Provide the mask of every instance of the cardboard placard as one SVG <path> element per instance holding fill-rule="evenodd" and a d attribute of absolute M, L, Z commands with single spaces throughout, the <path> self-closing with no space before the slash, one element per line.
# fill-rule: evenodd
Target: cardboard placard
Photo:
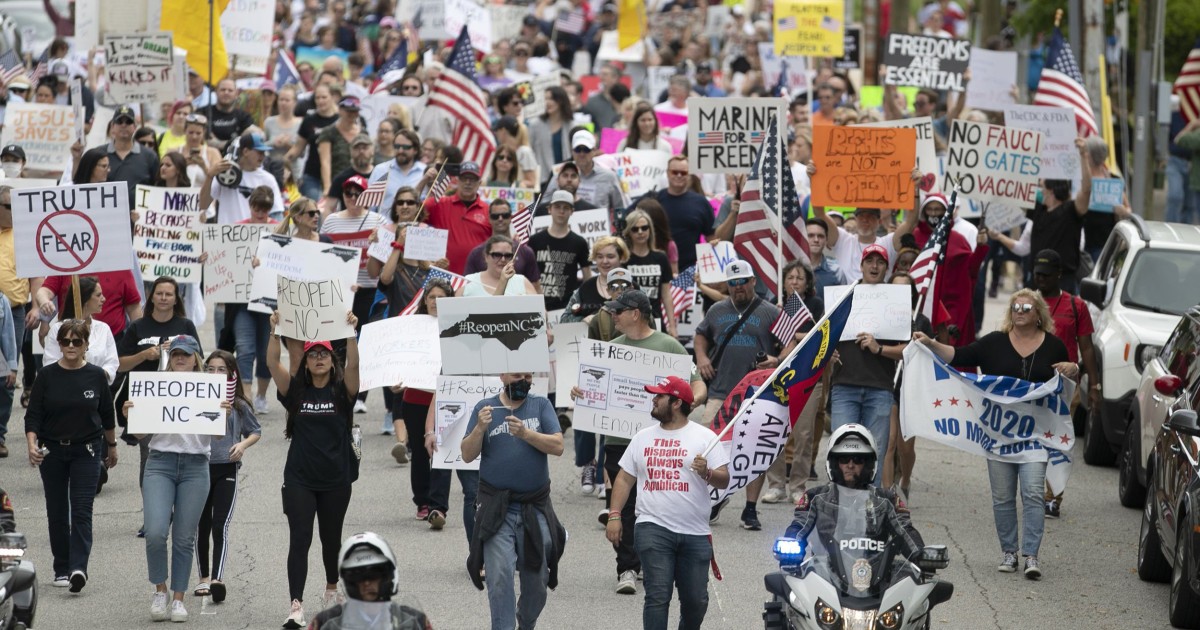
<path fill-rule="evenodd" d="M 660 382 L 668 376 L 677 376 L 689 382 L 694 364 L 688 354 L 671 354 L 588 339 L 583 342 L 580 349 L 577 384 L 583 395 L 577 399 L 572 421 L 575 428 L 600 434 L 631 438 L 640 430 L 657 422 L 650 415 L 654 395 L 645 391 L 643 387 Z"/>
<path fill-rule="evenodd" d="M 845 28 L 843 53 L 841 57 L 833 59 L 833 66 L 835 69 L 848 70 L 861 68 L 862 42 L 862 26 L 853 25 Z"/>
<path fill-rule="evenodd" d="M 208 255 L 203 265 L 204 295 L 206 303 L 247 303 L 250 298 L 250 291 L 254 270 L 252 263 L 261 235 L 269 231 L 272 226 L 264 224 L 208 224 L 201 229 L 203 251 Z"/>
<path fill-rule="evenodd" d="M 1041 175 L 1041 156 L 1045 134 L 1029 130 L 955 120 L 952 127 L 946 163 L 943 190 L 959 189 L 960 193 L 977 201 L 1011 203 L 1023 208 L 1032 208 L 1035 203 Z"/>
<path fill-rule="evenodd" d="M 1041 178 L 1046 179 L 1061 179 L 1072 180 L 1073 190 L 1077 190 L 1081 181 L 1081 165 L 1079 151 L 1074 144 L 1077 134 L 1075 113 L 1072 109 L 1027 105 L 1009 105 L 1004 108 L 1005 127 L 1031 130 L 1043 133 L 1044 137 L 1041 153 Z"/>
<path fill-rule="evenodd" d="M 930 116 L 860 124 L 855 127 L 912 129 L 916 131 L 916 163 L 922 174 L 931 173 L 940 176 L 942 172 L 941 162 L 938 157 L 934 138 L 935 134 Z"/>
<path fill-rule="evenodd" d="M 891 209 L 913 209 L 915 186 L 912 180 L 912 171 L 916 161 L 916 131 L 910 129 L 823 126 L 815 126 L 812 157 L 817 169 L 811 181 L 812 206 L 861 207 Z"/>
<path fill-rule="evenodd" d="M 541 116 L 545 113 L 545 106 L 546 92 L 550 87 L 561 86 L 561 78 L 558 72 L 552 72 L 550 73 L 534 76 L 531 82 L 531 92 L 535 101 L 526 105 L 523 110 L 524 116 L 529 119 Z"/>
<path fill-rule="evenodd" d="M 775 51 L 780 56 L 802 55 L 824 57 L 840 57 L 844 54 L 845 6 L 844 0 L 776 0 L 773 20 Z"/>
<path fill-rule="evenodd" d="M 515 39 L 519 34 L 524 16 L 530 14 L 529 7 L 523 6 L 489 4 L 491 15 L 492 41 L 497 42 L 503 40 Z"/>
<path fill-rule="evenodd" d="M 290 339 L 306 341 L 318 341 L 343 339 L 355 336 L 355 329 L 346 321 L 353 295 L 337 279 L 309 280 L 294 279 L 280 273 L 276 277 L 277 289 L 277 309 L 279 321 L 274 333 Z"/>
<path fill-rule="evenodd" d="M 646 68 L 646 77 L 644 85 L 645 89 L 645 97 L 652 103 L 657 102 L 660 96 L 664 94 L 668 87 L 670 79 L 679 72 L 675 66 L 651 66 Z"/>
<path fill-rule="evenodd" d="M 367 251 L 368 256 L 380 262 L 386 263 L 393 250 L 391 244 L 395 239 L 395 234 L 392 230 L 385 227 L 380 227 L 376 229 L 376 238 L 375 242 L 370 244 Z M 403 226 L 397 226 L 398 228 Z"/>
<path fill-rule="evenodd" d="M 273 32 L 275 3 L 271 0 L 231 0 L 221 15 L 220 20 L 226 51 L 237 71 L 258 75 L 267 75 Z"/>
<path fill-rule="evenodd" d="M 699 276 L 699 282 L 706 284 L 720 283 L 726 281 L 725 268 L 730 262 L 740 259 L 731 241 L 719 241 L 715 245 L 710 243 L 701 243 L 696 245 L 697 269 Z"/>
<path fill-rule="evenodd" d="M 444 469 L 478 470 L 482 459 L 478 457 L 470 463 L 463 462 L 461 455 L 461 443 L 475 407 L 484 399 L 497 396 L 504 387 L 497 376 L 438 376 L 433 407 L 435 416 L 436 450 L 431 460 L 431 468 Z M 544 378 L 535 375 L 530 393 L 545 396 L 546 382 Z M 503 408 L 496 408 L 495 413 L 500 413 Z"/>
<path fill-rule="evenodd" d="M 427 227 L 413 226 L 407 228 L 404 244 L 404 257 L 414 260 L 429 261 L 437 261 L 446 257 L 449 230 Z"/>
<path fill-rule="evenodd" d="M 169 31 L 148 33 L 108 34 L 103 37 L 106 60 L 105 70 L 110 96 L 115 102 L 132 103 L 148 101 L 157 103 L 173 101 L 175 95 L 174 78 L 175 61 L 172 35 Z"/>
<path fill-rule="evenodd" d="M 884 51 L 883 63 L 887 66 L 883 78 L 883 85 L 900 85 L 913 86 L 943 91 L 964 92 L 963 74 L 970 65 L 971 47 L 969 40 L 898 33 L 890 33 Z"/>
<path fill-rule="evenodd" d="M 610 169 L 614 171 L 621 184 L 622 192 L 626 200 L 635 199 L 654 189 L 662 181 L 666 179 L 667 163 L 671 156 L 665 151 L 628 149 L 620 153 L 610 156 L 612 160 Z"/>
<path fill-rule="evenodd" d="M 982 215 L 985 226 L 991 230 L 1006 232 L 1018 226 L 1022 226 L 1027 219 L 1025 211 L 1020 208 L 1010 204 L 990 203 L 987 207 L 987 211 Z"/>
<path fill-rule="evenodd" d="M 553 336 L 550 350 L 554 371 L 555 379 L 556 406 L 566 408 L 574 408 L 574 402 L 570 396 L 571 388 L 575 385 L 578 372 L 580 347 L 588 338 L 588 324 L 584 322 L 557 323 L 552 320 L 550 326 Z"/>
<path fill-rule="evenodd" d="M 128 399 L 134 403 L 128 413 L 128 430 L 135 434 L 182 434 L 222 436 L 226 433 L 226 414 L 220 403 L 225 402 L 226 376 L 222 374 L 209 374 L 198 372 L 129 372 Z"/>
<path fill-rule="evenodd" d="M 269 314 L 275 309 L 278 289 L 276 275 L 283 274 L 294 279 L 309 280 L 319 280 L 333 277 L 339 279 L 345 288 L 344 296 L 353 293 L 351 287 L 357 283 L 361 251 L 357 248 L 333 245 L 265 232 L 260 238 L 256 252 L 259 264 L 254 270 L 248 306 L 250 310 Z"/>
<path fill-rule="evenodd" d="M 5 146 L 14 144 L 20 146 L 26 153 L 26 169 L 31 170 L 58 172 L 71 170 L 73 165 L 70 149 L 76 140 L 76 117 L 72 106 L 9 102 L 6 108 L 0 142 Z"/>
<path fill-rule="evenodd" d="M 854 287 L 852 311 L 839 341 L 854 340 L 860 332 L 871 333 L 876 339 L 890 341 L 905 341 L 911 338 L 912 322 L 912 294 L 911 287 L 904 285 L 869 285 L 859 284 Z M 824 298 L 827 304 L 836 304 L 851 287 L 847 285 L 834 285 L 824 287 Z"/>
<path fill-rule="evenodd" d="M 1124 180 L 1119 178 L 1093 178 L 1088 210 L 1113 213 L 1115 206 L 1124 204 Z"/>
<path fill-rule="evenodd" d="M 1016 104 L 1011 92 L 1017 83 L 1018 55 L 1017 51 L 996 51 L 977 48 L 972 51 L 969 66 L 972 78 L 966 89 L 967 104 L 971 108 L 994 111 L 1003 111 L 1007 106 Z"/>
<path fill-rule="evenodd" d="M 406 387 L 432 391 L 436 385 L 436 377 L 441 367 L 441 356 L 438 332 L 437 319 L 429 315 L 409 315 L 384 319 L 363 325 L 359 340 L 360 392 L 379 387 L 388 387 L 401 383 Z"/>
<path fill-rule="evenodd" d="M 180 282 L 196 283 L 200 281 L 202 264 L 199 259 L 202 250 L 201 213 L 198 202 L 200 190 L 196 188 L 163 188 L 138 185 L 135 191 L 134 211 L 139 215 L 133 231 L 133 244 L 143 278 L 173 277 Z"/>
<path fill-rule="evenodd" d="M 11 194 L 14 245 L 16 257 L 16 275 L 22 278 L 131 270 L 133 263 L 131 258 L 132 246 L 129 224 L 128 188 L 124 182 L 115 182 L 37 189 L 14 189 Z"/>
<path fill-rule="evenodd" d="M 786 101 L 781 98 L 716 98 L 692 97 L 687 100 L 688 110 L 688 154 L 689 168 L 696 173 L 732 173 L 743 174 L 752 170 L 760 145 L 766 136 L 773 117 L 777 116 L 781 124 L 786 120 Z"/>
<path fill-rule="evenodd" d="M 438 298 L 437 306 L 444 374 L 496 374 L 516 372 L 545 372 L 549 370 L 549 356 L 546 332 L 547 328 L 544 299 L 539 295 L 525 296 L 499 296 Z"/>
<path fill-rule="evenodd" d="M 785 85 L 792 94 L 806 92 L 810 89 L 815 74 L 809 71 L 807 58 L 802 56 L 779 57 L 775 54 L 773 44 L 769 42 L 760 42 L 758 46 L 763 75 L 763 83 L 769 90 L 778 84 L 785 62 L 787 67 L 787 77 Z"/>

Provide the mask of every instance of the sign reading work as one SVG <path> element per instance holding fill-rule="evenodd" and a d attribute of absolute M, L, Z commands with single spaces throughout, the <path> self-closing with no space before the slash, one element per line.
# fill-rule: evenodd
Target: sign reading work
<path fill-rule="evenodd" d="M 271 226 L 264 224 L 211 224 L 203 226 L 201 233 L 203 249 L 207 256 L 203 264 L 204 296 L 207 303 L 248 303 L 254 270 L 253 260 L 261 235 L 267 232 Z"/>
<path fill-rule="evenodd" d="M 689 355 L 666 353 L 590 339 L 581 341 L 577 384 L 583 395 L 576 399 L 572 425 L 578 429 L 612 436 L 631 437 L 640 430 L 658 422 L 650 416 L 654 395 L 645 391 L 644 386 L 660 382 L 668 376 L 677 376 L 689 382 L 694 365 Z"/>
<path fill-rule="evenodd" d="M 276 277 L 278 291 L 277 310 L 279 314 L 279 321 L 275 333 L 287 338 L 308 341 L 343 339 L 355 336 L 355 328 L 347 322 L 349 294 L 339 279 L 298 280 L 279 273 Z"/>
<path fill-rule="evenodd" d="M 164 188 L 138 185 L 135 191 L 134 210 L 139 214 L 134 229 L 134 247 L 143 278 L 170 276 L 181 282 L 200 282 L 202 264 L 200 260 L 202 241 L 200 230 L 201 220 L 198 201 L 200 190 L 196 188 Z"/>
<path fill-rule="evenodd" d="M 17 276 L 23 278 L 130 270 L 132 266 L 128 190 L 124 182 L 115 182 L 36 189 L 14 189 L 11 193 Z"/>
<path fill-rule="evenodd" d="M 816 206 L 857 207 L 888 209 L 913 209 L 915 185 L 912 179 L 912 171 L 916 161 L 916 131 L 911 129 L 828 126 L 814 126 L 813 158 L 817 171 L 811 182 L 812 204 Z"/>
<path fill-rule="evenodd" d="M 128 417 L 130 434 L 191 434 L 221 436 L 226 434 L 226 411 L 220 404 L 226 400 L 226 376 L 222 374 L 209 374 L 197 372 L 130 372 L 128 384 L 129 400 L 133 402 Z"/>
<path fill-rule="evenodd" d="M 774 116 L 781 122 L 786 120 L 786 101 L 781 98 L 714 98 L 692 97 L 687 100 L 688 110 L 688 152 L 689 168 L 694 172 L 743 174 L 752 169 L 760 146 L 766 136 Z"/>
<path fill-rule="evenodd" d="M 886 67 L 883 79 L 884 84 L 922 87 L 942 91 L 965 92 L 963 74 L 969 67 L 971 52 L 970 42 L 962 39 L 891 33 L 888 38 L 883 61 Z"/>
<path fill-rule="evenodd" d="M 104 35 L 105 68 L 110 94 L 115 102 L 135 102 L 151 101 L 156 103 L 173 101 L 175 97 L 173 70 L 175 65 L 172 35 L 169 31 L 148 33 L 112 34 Z"/>
<path fill-rule="evenodd" d="M 611 235 L 609 211 L 603 207 L 590 210 L 580 210 L 574 211 L 568 221 L 572 231 L 588 240 L 589 250 L 601 238 Z M 552 221 L 548 215 L 533 218 L 531 229 L 535 232 L 549 228 Z"/>
<path fill-rule="evenodd" d="M 952 127 L 946 164 L 944 190 L 958 189 L 963 195 L 980 202 L 1009 202 L 1024 208 L 1031 208 L 1035 205 L 1041 174 L 1041 155 L 1045 135 L 1036 131 L 955 120 Z"/>

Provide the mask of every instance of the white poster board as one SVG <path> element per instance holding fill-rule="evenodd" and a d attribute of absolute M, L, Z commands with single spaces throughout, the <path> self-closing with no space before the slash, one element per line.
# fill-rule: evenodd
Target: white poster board
<path fill-rule="evenodd" d="M 226 432 L 226 412 L 220 405 L 225 399 L 226 375 L 195 372 L 130 372 L 128 384 L 129 400 L 134 403 L 128 414 L 128 430 L 134 434 L 185 434 L 223 436 Z"/>
<path fill-rule="evenodd" d="M 660 96 L 663 95 L 669 86 L 669 81 L 678 71 L 675 66 L 650 66 L 646 68 L 645 90 L 647 99 L 652 103 L 657 103 Z"/>
<path fill-rule="evenodd" d="M 602 208 L 588 210 L 578 210 L 572 213 L 569 222 L 572 231 L 583 237 L 588 241 L 589 250 L 599 238 L 612 235 L 609 218 L 609 210 Z M 552 219 L 547 215 L 534 217 L 531 230 L 534 232 L 549 228 Z"/>
<path fill-rule="evenodd" d="M 261 235 L 269 231 L 272 226 L 264 224 L 207 224 L 201 230 L 203 250 L 207 255 L 203 268 L 205 302 L 210 304 L 229 303 L 248 303 L 254 270 L 252 263 Z"/>
<path fill-rule="evenodd" d="M 414 260 L 423 261 L 435 261 L 446 258 L 449 231 L 443 229 L 428 227 L 413 226 L 407 228 L 404 243 L 404 257 Z"/>
<path fill-rule="evenodd" d="M 478 457 L 470 463 L 462 462 L 461 446 L 471 414 L 477 404 L 486 398 L 497 396 L 503 390 L 499 377 L 466 375 L 458 376 L 442 376 L 438 375 L 433 408 L 437 441 L 437 447 L 431 462 L 432 468 L 447 469 L 478 470 L 481 461 Z M 546 391 L 544 378 L 535 375 L 530 393 L 544 396 Z M 500 408 L 493 413 L 501 413 Z"/>
<path fill-rule="evenodd" d="M 472 0 L 445 0 L 445 9 L 444 26 L 450 39 L 456 37 L 465 24 L 473 46 L 478 52 L 491 53 L 493 45 L 493 37 L 492 14 L 488 7 Z"/>
<path fill-rule="evenodd" d="M 126 103 L 150 102 L 155 103 L 170 102 L 175 98 L 174 74 L 175 66 L 172 36 L 170 32 L 105 34 L 104 45 L 106 59 L 105 72 L 108 82 L 108 88 L 111 98 L 117 102 Z"/>
<path fill-rule="evenodd" d="M 26 169 L 40 171 L 69 171 L 73 164 L 70 149 L 75 141 L 75 114 L 71 105 L 50 105 L 10 101 L 5 109 L 3 131 L 0 135 L 0 145 L 19 145 L 26 153 Z"/>
<path fill-rule="evenodd" d="M 773 42 L 759 42 L 758 47 L 763 75 L 763 85 L 767 90 L 771 90 L 778 84 L 785 62 L 787 67 L 787 78 L 784 84 L 791 94 L 807 93 L 812 86 L 814 75 L 808 68 L 808 58 L 801 56 L 780 57 L 775 54 Z"/>
<path fill-rule="evenodd" d="M 912 315 L 912 288 L 907 285 L 867 285 L 859 283 L 855 288 L 852 310 L 839 341 L 853 340 L 862 332 L 871 333 L 876 339 L 891 341 L 905 341 L 911 339 Z M 837 304 L 845 293 L 851 288 L 848 284 L 824 287 L 824 298 L 827 304 Z"/>
<path fill-rule="evenodd" d="M 134 210 L 139 215 L 134 228 L 133 245 L 141 270 L 142 277 L 150 279 L 165 276 L 173 277 L 180 282 L 195 283 L 200 281 L 202 264 L 199 260 L 202 248 L 201 213 L 198 203 L 200 188 L 164 188 L 139 185 L 135 191 Z"/>
<path fill-rule="evenodd" d="M 861 127 L 888 128 L 910 128 L 916 130 L 917 144 L 917 164 L 922 174 L 931 173 L 938 176 L 942 174 L 941 162 L 937 155 L 931 117 L 926 116 L 892 121 L 885 121 L 855 125 Z"/>
<path fill-rule="evenodd" d="M 14 243 L 17 276 L 21 278 L 131 270 L 133 265 L 129 217 L 128 187 L 123 182 L 34 189 L 16 189 L 11 192 Z"/>
<path fill-rule="evenodd" d="M 1010 204 L 992 203 L 986 205 L 986 211 L 982 215 L 986 227 L 991 230 L 1006 232 L 1018 226 L 1023 226 L 1027 219 L 1025 211 L 1018 207 Z"/>
<path fill-rule="evenodd" d="M 220 17 L 221 30 L 224 36 L 226 51 L 230 58 L 230 62 L 239 72 L 257 75 L 267 75 L 273 33 L 275 2 L 271 0 L 231 0 Z"/>
<path fill-rule="evenodd" d="M 699 273 L 699 282 L 706 284 L 722 282 L 726 281 L 725 268 L 731 261 L 740 260 L 731 241 L 720 241 L 715 245 L 708 243 L 701 243 L 696 245 L 697 269 Z"/>
<path fill-rule="evenodd" d="M 395 240 L 395 233 L 386 227 L 379 227 L 376 231 L 376 241 L 370 244 L 367 252 L 369 257 L 385 264 L 390 257 L 393 250 L 391 243 Z"/>
<path fill-rule="evenodd" d="M 437 303 L 439 331 L 444 374 L 496 374 L 516 372 L 545 372 L 549 370 L 549 357 L 544 299 L 539 295 L 525 296 L 499 296 L 439 298 Z"/>
<path fill-rule="evenodd" d="M 526 105 L 523 110 L 525 116 L 528 120 L 545 114 L 545 95 L 548 88 L 557 86 L 561 86 L 561 78 L 559 73 L 555 72 L 534 76 L 531 81 L 531 91 L 535 101 Z"/>
<path fill-rule="evenodd" d="M 781 98 L 721 98 L 691 97 L 687 99 L 688 113 L 688 146 L 689 167 L 693 172 L 744 174 L 754 167 L 754 160 L 773 119 L 776 115 L 781 126 L 786 120 L 786 101 Z"/>
<path fill-rule="evenodd" d="M 492 42 L 508 39 L 514 39 L 519 35 L 524 16 L 531 13 L 527 6 L 490 4 L 492 33 Z"/>
<path fill-rule="evenodd" d="M 436 385 L 436 378 L 441 366 L 441 355 L 438 337 L 439 331 L 436 318 L 429 315 L 410 315 L 385 319 L 363 325 L 359 341 L 359 352 L 360 392 L 379 387 L 390 387 L 401 382 L 407 387 L 432 391 Z"/>
<path fill-rule="evenodd" d="M 1040 132 L 1011 127 L 955 120 L 952 125 L 942 190 L 958 189 L 961 194 L 977 201 L 1006 203 L 1025 208 L 1033 208 L 1038 191 L 1045 135 Z"/>
<path fill-rule="evenodd" d="M 352 294 L 351 287 L 356 284 L 361 254 L 361 249 L 292 238 L 271 233 L 261 235 L 255 255 L 259 261 L 259 266 L 255 268 L 250 291 L 249 310 L 270 314 L 276 307 L 277 288 L 276 275 L 283 274 L 295 279 L 322 279 L 337 278 L 343 282 L 345 296 Z"/>
<path fill-rule="evenodd" d="M 553 334 L 553 340 L 550 350 L 552 359 L 554 363 L 556 406 L 560 408 L 574 408 L 574 403 L 570 396 L 571 389 L 576 383 L 578 372 L 580 347 L 587 339 L 588 324 L 583 322 L 570 322 L 566 323 L 551 323 L 550 327 Z"/>
<path fill-rule="evenodd" d="M 346 321 L 353 299 L 352 294 L 338 279 L 302 280 L 291 278 L 284 274 L 277 274 L 276 279 L 278 290 L 277 307 L 279 321 L 274 333 L 286 338 L 307 341 L 317 341 L 343 339 L 355 336 L 355 328 Z"/>
<path fill-rule="evenodd" d="M 690 382 L 693 365 L 691 357 L 686 354 L 671 354 L 589 339 L 582 343 L 580 350 L 577 384 L 583 395 L 577 400 L 572 420 L 573 428 L 608 435 L 630 438 L 643 428 L 658 423 L 650 415 L 654 395 L 645 391 L 644 387 L 661 381 L 672 374 Z"/>
<path fill-rule="evenodd" d="M 655 150 L 646 150 L 629 149 L 606 157 L 608 167 L 615 172 L 621 185 L 623 196 L 628 201 L 639 197 L 651 191 L 661 182 L 666 180 L 667 163 L 671 156 L 668 152 Z"/>
<path fill-rule="evenodd" d="M 973 48 L 969 64 L 971 72 L 971 80 L 966 87 L 967 104 L 970 108 L 994 111 L 1002 111 L 1007 107 L 1014 104 L 1013 91 L 1017 83 L 1018 55 L 1017 51 L 995 51 L 982 48 Z"/>
<path fill-rule="evenodd" d="M 1073 181 L 1073 190 L 1077 191 L 1081 180 L 1081 165 L 1079 151 L 1074 144 L 1077 134 L 1075 113 L 1072 109 L 1027 105 L 1008 105 L 1004 110 L 1006 127 L 1030 130 L 1040 132 L 1045 136 L 1040 154 L 1041 160 L 1040 177 L 1044 179 L 1063 179 Z"/>

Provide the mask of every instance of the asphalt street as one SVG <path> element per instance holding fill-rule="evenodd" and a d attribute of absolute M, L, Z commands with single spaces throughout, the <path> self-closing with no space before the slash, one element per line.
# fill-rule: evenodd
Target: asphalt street
<path fill-rule="evenodd" d="M 950 548 L 951 565 L 938 575 L 956 584 L 954 597 L 933 613 L 935 627 L 974 629 L 1048 627 L 1071 628 L 1167 628 L 1167 585 L 1142 583 L 1135 574 L 1139 512 L 1121 507 L 1116 499 L 1116 470 L 1089 467 L 1077 456 L 1061 519 L 1048 521 L 1040 556 L 1045 576 L 1039 583 L 996 571 L 1000 554 L 993 523 L 984 461 L 930 442 L 920 442 L 911 500 L 914 521 L 928 544 L 941 543 Z M 95 505 L 95 535 L 88 586 L 78 596 L 52 586 L 41 481 L 22 452 L 22 410 L 16 404 L 10 426 L 12 456 L 0 462 L 0 481 L 13 497 L 19 529 L 29 536 L 31 557 L 41 569 L 37 628 L 63 629 L 78 628 L 119 629 L 153 627 L 148 611 L 152 589 L 147 579 L 143 540 L 134 537 L 141 523 L 141 499 L 137 483 L 138 449 L 122 445 L 119 464 Z M 373 392 L 370 414 L 357 416 L 365 431 L 364 458 L 343 534 L 371 529 L 387 538 L 399 558 L 402 594 L 418 600 L 439 630 L 489 628 L 486 594 L 473 588 L 464 569 L 467 547 L 461 524 L 461 493 L 455 480 L 446 530 L 435 532 L 414 518 L 407 467 L 398 466 L 388 454 L 393 438 L 380 435 L 382 398 Z M 192 626 L 210 628 L 278 628 L 287 614 L 286 560 L 288 533 L 279 492 L 286 449 L 282 409 L 276 403 L 263 419 L 264 439 L 249 451 L 241 471 L 227 575 L 228 599 L 220 605 L 187 596 Z M 547 629 L 640 628 L 642 595 L 616 595 L 614 555 L 595 517 L 604 503 L 580 494 L 570 447 L 551 463 L 554 505 L 571 536 L 560 569 L 560 586 L 550 594 L 538 627 Z M 790 505 L 760 505 L 761 532 L 743 531 L 737 519 L 743 497 L 738 495 L 714 527 L 715 553 L 725 580 L 711 582 L 706 628 L 739 629 L 759 627 L 763 599 L 762 575 L 775 569 L 770 546 L 791 520 Z M 307 594 L 311 615 L 323 589 L 318 542 L 310 551 Z M 1002 302 L 989 299 L 987 331 L 995 328 Z M 205 325 L 205 347 L 211 346 L 212 325 Z"/>

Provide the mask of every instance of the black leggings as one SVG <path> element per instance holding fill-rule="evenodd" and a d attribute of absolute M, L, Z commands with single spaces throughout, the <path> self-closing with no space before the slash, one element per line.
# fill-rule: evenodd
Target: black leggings
<path fill-rule="evenodd" d="M 393 408 L 393 416 L 402 418 L 408 433 L 408 442 L 411 452 L 410 470 L 413 501 L 417 507 L 432 507 L 430 496 L 431 462 L 429 455 L 424 446 L 425 421 L 430 406 L 401 401 L 398 396 L 393 402 L 400 403 Z"/>
<path fill-rule="evenodd" d="M 210 490 L 199 522 L 196 549 L 200 577 L 209 577 L 215 581 L 222 581 L 228 547 L 228 533 L 236 503 L 238 470 L 236 463 L 226 463 L 210 464 Z M 212 564 L 212 572 L 210 572 L 208 552 L 210 535 L 213 543 Z"/>
<path fill-rule="evenodd" d="M 315 491 L 295 485 L 289 486 L 285 484 L 282 489 L 283 507 L 289 523 L 290 540 L 287 565 L 290 599 L 303 601 L 307 570 L 308 553 L 312 541 L 314 516 L 319 520 L 319 531 L 326 584 L 336 584 L 338 580 L 338 551 L 341 545 L 343 521 L 347 512 L 352 490 L 351 486 L 325 491 Z"/>

